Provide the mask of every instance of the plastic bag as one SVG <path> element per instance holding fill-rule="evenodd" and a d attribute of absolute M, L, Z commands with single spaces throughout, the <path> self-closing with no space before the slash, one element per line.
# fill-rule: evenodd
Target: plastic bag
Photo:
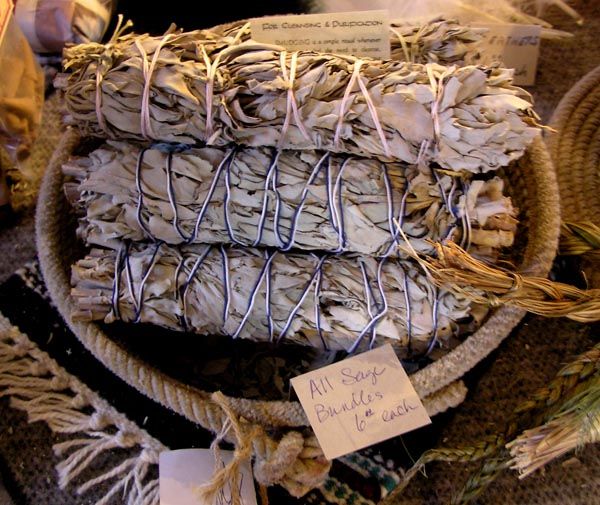
<path fill-rule="evenodd" d="M 116 4 L 116 0 L 20 0 L 16 3 L 15 17 L 34 50 L 39 53 L 48 53 L 61 52 L 66 43 L 82 43 L 94 41 L 99 42 L 108 28 L 112 12 Z"/>

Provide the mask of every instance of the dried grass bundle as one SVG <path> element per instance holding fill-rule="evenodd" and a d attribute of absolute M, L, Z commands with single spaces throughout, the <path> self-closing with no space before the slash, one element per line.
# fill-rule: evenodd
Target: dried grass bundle
<path fill-rule="evenodd" d="M 538 390 L 518 406 L 508 417 L 504 430 L 471 445 L 460 447 L 437 448 L 426 451 L 405 475 L 403 480 L 383 502 L 387 505 L 393 504 L 411 480 L 426 464 L 437 461 L 470 463 L 479 462 L 478 469 L 472 473 L 460 491 L 452 500 L 452 504 L 466 504 L 477 498 L 498 476 L 511 467 L 528 471 L 538 468 L 555 457 L 576 448 L 578 444 L 589 443 L 598 440 L 598 423 L 600 419 L 600 344 L 597 344 L 561 369 L 546 386 Z M 513 459 L 506 447 L 511 449 Z"/>
<path fill-rule="evenodd" d="M 559 254 L 568 256 L 585 254 L 596 258 L 600 257 L 600 228 L 595 223 L 589 222 L 564 222 L 562 225 L 560 242 L 559 247 Z"/>
<path fill-rule="evenodd" d="M 247 249 L 190 246 L 174 248 L 158 242 L 154 245 L 134 244 L 124 247 L 120 252 L 95 249 L 86 257 L 75 264 L 72 271 L 72 297 L 79 310 L 72 317 L 83 320 L 146 322 L 169 328 L 203 334 L 219 334 L 259 341 L 279 341 L 286 338 L 293 342 L 327 349 L 352 351 L 387 342 L 392 343 L 402 357 L 428 354 L 439 343 L 446 347 L 452 335 L 479 323 L 486 310 L 472 305 L 469 300 L 432 286 L 413 261 L 403 261 L 392 257 L 379 259 L 362 257 L 297 254 Z"/>
<path fill-rule="evenodd" d="M 470 252 L 494 260 L 501 247 L 512 245 L 516 225 L 515 212 L 509 198 L 503 196 L 503 181 L 498 177 L 485 180 L 464 180 L 422 165 L 411 165 L 310 151 L 278 151 L 267 148 L 204 148 L 175 152 L 111 141 L 85 157 L 76 157 L 63 167 L 64 173 L 78 180 L 67 184 L 67 192 L 83 214 L 78 233 L 90 244 L 118 248 L 121 240 L 160 240 L 170 244 L 231 243 L 248 247 L 267 246 L 288 250 L 293 248 L 383 256 L 395 250 L 399 238 L 392 220 L 398 218 L 413 247 L 420 252 L 432 253 L 432 243 L 450 238 L 471 246 Z"/>
<path fill-rule="evenodd" d="M 437 286 L 446 288 L 477 303 L 495 307 L 504 304 L 521 308 L 533 313 L 549 317 L 565 317 L 581 322 L 592 322 L 600 319 L 600 289 L 581 290 L 571 285 L 555 282 L 544 278 L 527 276 L 510 270 L 487 264 L 475 258 L 454 243 L 436 244 L 437 257 L 424 257 L 409 249 L 403 248 L 417 260 L 427 273 L 429 279 Z"/>
<path fill-rule="evenodd" d="M 600 375 L 596 375 L 579 394 L 562 405 L 559 412 L 542 425 L 525 431 L 507 445 L 512 457 L 511 468 L 517 470 L 520 478 L 524 478 L 546 465 L 551 461 L 566 454 L 578 449 L 587 444 L 600 442 Z"/>

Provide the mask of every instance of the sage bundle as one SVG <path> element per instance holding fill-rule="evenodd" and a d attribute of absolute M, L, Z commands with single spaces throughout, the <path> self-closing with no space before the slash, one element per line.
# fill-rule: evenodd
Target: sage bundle
<path fill-rule="evenodd" d="M 482 39 L 482 34 L 484 30 L 462 25 L 454 21 L 441 19 L 417 25 L 411 24 L 399 24 L 392 22 L 390 28 L 391 32 L 391 59 L 396 60 L 417 63 L 436 63 L 447 66 L 454 65 L 462 66 L 476 63 L 480 56 L 479 51 L 479 44 Z"/>
<path fill-rule="evenodd" d="M 469 181 L 421 164 L 412 165 L 311 151 L 279 151 L 268 148 L 201 148 L 178 152 L 161 148 L 144 148 L 123 142 L 110 141 L 86 157 L 75 157 L 63 167 L 63 172 L 77 180 L 67 184 L 68 193 L 83 213 L 78 234 L 91 244 L 118 249 L 120 241 L 163 241 L 169 244 L 233 244 L 250 247 L 265 246 L 287 251 L 293 248 L 383 256 L 396 251 L 401 238 L 395 223 L 399 224 L 414 249 L 423 253 L 433 253 L 433 243 L 451 239 L 462 244 L 480 257 L 494 259 L 500 248 L 512 245 L 516 226 L 515 211 L 509 198 L 503 196 L 503 181 L 499 178 Z"/>
<path fill-rule="evenodd" d="M 460 24 L 454 20 L 439 18 L 431 21 L 424 21 L 417 24 L 413 23 L 403 23 L 393 19 L 390 24 L 390 39 L 391 59 L 415 63 L 436 63 L 447 66 L 454 65 L 462 66 L 476 62 L 480 56 L 479 49 L 485 29 L 477 28 Z M 250 40 L 251 34 L 248 25 L 241 21 L 207 30 L 222 37 L 232 35 L 242 42 Z"/>
<path fill-rule="evenodd" d="M 447 67 L 433 63 L 422 64 L 393 61 L 382 61 L 306 51 L 288 52 L 280 47 L 242 40 L 245 27 L 223 34 L 209 31 L 171 32 L 161 37 L 129 34 L 115 37 L 108 45 L 84 44 L 66 49 L 64 55 L 65 72 L 54 83 L 64 91 L 70 122 L 77 124 L 84 134 L 120 140 L 149 140 L 188 144 L 270 146 L 286 149 L 318 149 L 412 163 L 425 159 L 453 171 L 486 172 L 503 166 L 521 156 L 538 131 L 528 94 L 512 85 L 512 70 L 497 68 Z"/>
<path fill-rule="evenodd" d="M 296 343 L 329 349 L 352 351 L 387 342 L 393 343 L 402 357 L 426 354 L 437 344 L 447 342 L 460 326 L 479 322 L 486 310 L 472 305 L 465 299 L 434 287 L 415 262 L 400 260 L 394 257 L 380 258 L 282 253 L 272 250 L 195 246 L 172 247 L 160 242 L 156 244 L 126 244 L 119 251 L 95 249 L 74 265 L 72 272 L 72 297 L 77 308 L 73 315 L 74 319 L 154 323 L 163 327 L 201 334 L 219 334 L 259 341 L 281 342 L 284 338 Z"/>
<path fill-rule="evenodd" d="M 521 156 L 539 130 L 527 93 L 512 85 L 511 70 L 473 66 L 479 33 L 442 20 L 417 27 L 391 25 L 393 60 L 383 61 L 304 51 L 293 52 L 252 40 L 246 23 L 184 33 L 171 30 L 161 38 L 117 32 L 107 45 L 85 44 L 64 50 L 64 72 L 55 82 L 63 90 L 70 121 L 85 135 L 100 137 L 107 141 L 86 156 L 74 156 L 63 167 L 66 192 L 79 214 L 79 234 L 93 249 L 71 269 L 75 320 L 146 323 L 202 335 L 214 334 L 275 343 L 287 340 L 303 345 L 352 352 L 390 342 L 402 358 L 436 357 L 457 344 L 457 335 L 476 329 L 488 311 L 485 306 L 470 302 L 464 295 L 435 286 L 414 256 L 433 254 L 436 243 L 455 240 L 477 257 L 495 261 L 502 248 L 513 244 L 517 214 L 500 178 L 481 174 L 504 166 Z"/>

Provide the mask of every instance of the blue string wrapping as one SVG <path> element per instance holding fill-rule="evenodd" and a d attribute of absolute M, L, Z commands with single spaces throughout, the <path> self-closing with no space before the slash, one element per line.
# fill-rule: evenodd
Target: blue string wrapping
<path fill-rule="evenodd" d="M 201 205 L 192 232 L 187 234 L 180 225 L 177 198 L 173 182 L 173 153 L 185 151 L 189 146 L 171 146 L 163 144 L 153 146 L 167 153 L 165 171 L 167 193 L 173 216 L 171 224 L 186 245 L 195 241 L 220 179 L 224 175 L 225 189 L 224 218 L 230 242 L 243 247 L 260 245 L 263 237 L 271 194 L 274 199 L 274 231 L 279 247 L 264 251 L 265 262 L 252 288 L 246 310 L 231 337 L 238 338 L 252 313 L 261 285 L 265 285 L 265 315 L 269 341 L 279 343 L 284 339 L 292 326 L 295 316 L 312 290 L 313 296 L 315 327 L 323 348 L 328 348 L 322 329 L 321 289 L 323 281 L 323 266 L 327 260 L 346 251 L 346 235 L 342 192 L 344 171 L 350 158 L 346 157 L 335 167 L 328 152 L 321 156 L 306 180 L 290 219 L 290 229 L 286 238 L 281 229 L 282 205 L 278 179 L 280 150 L 273 149 L 271 160 L 265 171 L 264 192 L 256 236 L 249 245 L 236 238 L 231 221 L 230 209 L 231 191 L 231 169 L 238 148 L 228 150 L 216 169 L 209 189 Z M 333 250 L 311 255 L 315 260 L 314 269 L 277 336 L 271 308 L 272 284 L 272 263 L 278 253 L 290 251 L 294 247 L 298 223 L 312 184 L 321 174 L 324 178 L 330 226 L 338 236 L 338 246 Z M 408 359 L 413 357 L 412 318 L 408 276 L 400 259 L 397 246 L 401 244 L 399 228 L 403 227 L 408 191 L 403 191 L 397 215 L 394 203 L 393 191 L 387 164 L 381 162 L 382 176 L 386 193 L 388 226 L 390 231 L 390 242 L 384 254 L 378 258 L 375 279 L 370 279 L 364 263 L 358 259 L 364 290 L 364 306 L 368 315 L 368 321 L 347 351 L 351 353 L 360 348 L 365 336 L 370 335 L 368 347 L 372 348 L 377 343 L 377 325 L 387 314 L 389 307 L 382 278 L 384 265 L 389 261 L 396 261 L 402 272 Z M 142 172 L 144 156 L 149 148 L 144 148 L 139 151 L 135 172 L 137 195 L 136 217 L 139 225 L 155 244 L 151 256 L 136 290 L 132 276 L 129 253 L 131 245 L 128 241 L 123 244 L 116 256 L 111 301 L 112 311 L 116 319 L 123 319 L 119 303 L 122 277 L 125 272 L 126 287 L 134 308 L 133 322 L 139 322 L 143 307 L 145 286 L 158 259 L 163 242 L 152 236 L 147 224 L 143 219 L 144 197 Z M 190 331 L 187 313 L 187 296 L 189 288 L 206 259 L 216 249 L 221 257 L 224 300 L 223 307 L 223 327 L 228 320 L 231 295 L 228 249 L 222 244 L 217 246 L 208 246 L 195 260 L 191 269 L 186 264 L 187 258 L 182 253 L 175 274 L 175 296 L 180 307 L 179 324 L 182 330 Z M 450 191 L 446 194 L 437 171 L 432 168 L 432 173 L 438 185 L 443 203 L 456 222 L 454 226 L 462 226 L 461 243 L 468 247 L 470 243 L 470 225 L 467 209 L 459 219 L 454 203 L 457 185 L 464 195 L 468 188 L 466 182 L 453 180 Z M 428 356 L 438 343 L 438 313 L 440 293 L 434 289 L 432 308 L 433 329 L 421 357 Z M 182 284 L 179 277 L 187 270 L 187 276 Z"/>
<path fill-rule="evenodd" d="M 377 257 L 387 256 L 405 242 L 394 223 L 403 215 L 403 231 L 420 254 L 434 253 L 431 242 L 455 241 L 473 253 L 494 260 L 498 250 L 508 244 L 505 215 L 510 217 L 513 209 L 508 200 L 495 190 L 496 180 L 479 183 L 474 194 L 475 208 L 493 207 L 501 225 L 484 228 L 471 213 L 465 193 L 471 192 L 472 183 L 425 164 L 413 166 L 370 160 L 364 166 L 358 158 L 313 153 L 301 156 L 274 149 L 202 148 L 177 156 L 184 148 L 169 152 L 166 147 L 133 149 L 121 143 L 100 148 L 99 153 L 72 163 L 79 181 L 79 209 L 88 213 L 80 222 L 78 233 L 92 244 L 116 249 L 119 240 L 150 241 L 162 240 L 169 244 L 222 243 L 250 247 L 274 247 L 284 252 L 296 249 L 317 250 L 333 254 L 354 252 Z M 196 176 L 193 171 L 196 162 L 203 166 Z M 127 170 L 130 163 L 135 163 L 135 170 Z M 266 163 L 262 169 L 256 162 Z M 122 165 L 124 174 L 117 173 Z M 500 229 L 504 234 L 493 235 Z"/>
<path fill-rule="evenodd" d="M 164 256 L 173 267 L 174 276 L 171 299 L 175 303 L 178 327 L 184 331 L 196 331 L 189 318 L 188 298 L 192 289 L 200 290 L 207 277 L 201 274 L 210 258 L 210 278 L 216 274 L 220 276 L 223 311 L 218 331 L 235 339 L 240 337 L 249 319 L 266 322 L 265 337 L 259 339 L 281 344 L 289 335 L 298 312 L 302 308 L 304 322 L 308 313 L 313 313 L 313 327 L 323 349 L 330 350 L 329 341 L 336 336 L 330 333 L 325 337 L 322 326 L 323 315 L 329 305 L 322 297 L 322 286 L 328 275 L 336 275 L 335 264 L 339 257 L 328 253 L 297 256 L 312 259 L 312 270 L 302 270 L 308 274 L 302 285 L 295 288 L 297 294 L 290 303 L 287 315 L 282 315 L 280 306 L 276 322 L 272 310 L 272 301 L 275 271 L 274 262 L 282 253 L 276 249 L 262 250 L 262 263 L 255 278 L 248 280 L 251 284 L 247 301 L 242 313 L 236 312 L 233 329 L 225 333 L 226 324 L 232 329 L 230 318 L 231 286 L 230 257 L 235 250 L 235 257 L 239 259 L 241 249 L 212 245 L 204 247 L 194 246 L 174 248 L 157 241 L 154 245 L 124 243 L 120 250 L 114 252 L 114 277 L 112 281 L 111 307 L 114 318 L 132 322 L 144 321 L 145 285 L 157 280 L 153 272 Z M 368 315 L 368 321 L 345 351 L 352 353 L 360 349 L 371 348 L 382 341 L 376 327 L 388 314 L 390 308 L 384 276 L 393 272 L 401 282 L 393 282 L 404 299 L 406 315 L 401 317 L 405 322 L 404 346 L 407 358 L 418 357 L 412 354 L 413 340 L 411 316 L 412 300 L 408 289 L 411 279 L 405 268 L 409 263 L 393 255 L 375 260 L 368 268 L 362 258 L 344 259 L 346 267 L 356 268 L 364 289 L 355 298 L 361 305 L 355 309 Z M 438 342 L 438 308 L 441 294 L 434 290 L 432 300 L 434 326 L 427 336 L 419 335 L 419 346 L 421 357 L 430 353 Z M 121 306 L 124 302 L 130 304 L 134 316 L 126 318 Z M 132 251 L 135 246 L 136 275 L 133 274 Z M 257 313 L 258 299 L 265 306 Z M 325 273 L 324 266 L 330 263 L 332 267 Z M 395 315 L 402 306 L 394 306 Z M 257 249 L 249 253 L 256 257 Z M 374 276 L 368 272 L 374 267 Z M 178 259 L 173 265 L 171 257 Z M 241 309 L 238 301 L 236 311 Z"/>

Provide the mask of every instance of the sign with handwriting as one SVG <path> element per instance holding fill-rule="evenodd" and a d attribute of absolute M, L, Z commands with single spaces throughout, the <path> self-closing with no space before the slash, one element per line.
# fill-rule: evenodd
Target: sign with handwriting
<path fill-rule="evenodd" d="M 200 487 L 210 481 L 216 469 L 216 463 L 212 451 L 208 449 L 183 449 L 162 452 L 159 457 L 159 483 L 160 505 L 230 505 L 232 501 L 230 483 L 218 492 L 213 504 L 209 503 L 201 497 Z M 240 465 L 238 484 L 242 505 L 256 505 L 257 503 L 252 472 L 249 462 Z M 233 457 L 233 451 L 222 450 L 220 452 L 222 459 L 221 464 L 227 464 Z"/>
<path fill-rule="evenodd" d="M 306 50 L 360 56 L 365 56 L 377 59 L 390 59 L 390 34 L 387 10 L 300 15 L 274 16 L 251 19 L 251 38 L 258 42 L 281 46 L 291 51 Z"/>
<path fill-rule="evenodd" d="M 291 383 L 304 409 L 326 457 L 333 459 L 431 423 L 430 418 L 391 346 L 387 345 L 291 379 Z"/>
<path fill-rule="evenodd" d="M 481 63 L 486 64 L 501 62 L 505 67 L 514 69 L 514 84 L 526 86 L 534 84 L 539 54 L 541 26 L 535 25 L 509 24 L 487 24 L 483 25 L 477 24 L 477 26 L 487 29 L 481 44 L 482 59 Z"/>

